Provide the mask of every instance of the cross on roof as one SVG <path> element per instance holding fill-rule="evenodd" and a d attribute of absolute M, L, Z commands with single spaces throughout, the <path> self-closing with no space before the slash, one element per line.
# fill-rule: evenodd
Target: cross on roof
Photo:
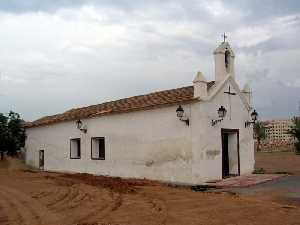
<path fill-rule="evenodd" d="M 230 85 L 228 91 L 223 92 L 229 95 L 236 95 L 236 93 L 231 92 L 230 87 Z"/>
<path fill-rule="evenodd" d="M 225 42 L 228 37 L 225 33 L 224 31 L 224 34 L 222 36 L 224 40 L 223 42 Z"/>
<path fill-rule="evenodd" d="M 226 94 L 228 94 L 229 106 L 229 118 L 231 121 L 231 113 L 232 109 L 231 104 L 231 97 L 232 95 L 236 95 L 236 93 L 232 92 L 231 93 L 230 84 L 228 90 L 228 91 L 223 92 Z"/>

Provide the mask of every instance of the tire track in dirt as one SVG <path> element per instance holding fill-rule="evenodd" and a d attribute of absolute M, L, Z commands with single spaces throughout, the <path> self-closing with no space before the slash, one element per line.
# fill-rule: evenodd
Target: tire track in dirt
<path fill-rule="evenodd" d="M 139 210 L 138 207 L 140 204 L 143 211 L 138 212 L 146 215 L 145 220 L 152 220 L 152 218 L 156 218 L 156 220 L 160 222 L 157 223 L 163 225 L 167 224 L 167 220 L 168 214 L 167 205 L 165 201 L 155 196 L 144 193 L 133 194 L 125 194 L 117 192 L 110 190 L 110 199 L 111 200 L 107 199 L 107 205 L 100 208 L 96 206 L 94 210 L 83 218 L 77 220 L 79 224 L 96 224 L 105 222 L 105 224 L 111 224 L 111 219 L 113 222 L 116 214 L 120 213 L 122 214 L 130 209 L 125 206 L 123 208 L 123 202 L 134 201 L 135 209 Z M 138 211 L 134 210 L 132 217 L 134 217 Z M 123 223 L 118 221 L 116 224 L 121 224 Z M 101 200 L 97 199 L 94 201 L 98 202 Z M 132 200 L 136 198 L 136 201 Z"/>
<path fill-rule="evenodd" d="M 31 210 L 25 206 L 23 202 L 17 199 L 15 195 L 8 193 L 10 192 L 4 191 L 1 187 L 0 190 L 0 203 L 4 208 L 8 217 L 9 224 L 28 224 L 32 223 L 36 224 L 40 224 L 40 222 L 37 217 L 33 214 Z"/>
<path fill-rule="evenodd" d="M 92 200 L 92 196 L 85 190 L 81 186 L 80 184 L 75 184 L 77 185 L 72 185 L 71 189 L 70 187 L 70 192 L 68 196 L 62 201 L 54 205 L 57 210 L 62 211 L 67 211 L 71 209 L 73 210 L 84 205 L 88 203 Z"/>
<path fill-rule="evenodd" d="M 65 201 L 66 197 L 67 199 L 70 193 L 70 187 L 60 187 L 58 190 L 53 193 L 50 193 L 45 200 L 47 203 L 46 202 L 47 207 L 52 208 L 50 209 L 55 208 L 55 205 L 61 202 Z"/>
<path fill-rule="evenodd" d="M 0 224 L 3 225 L 9 225 L 9 223 L 8 218 L 6 214 L 0 204 Z"/>
<path fill-rule="evenodd" d="M 16 190 L 2 186 L 0 186 L 0 204 L 5 212 L 7 216 L 10 225 L 30 225 L 34 224 L 39 225 L 53 225 L 57 223 L 58 216 L 47 210 L 47 208 L 42 205 L 34 199 Z"/>
<path fill-rule="evenodd" d="M 112 194 L 107 190 L 98 188 L 90 185 L 74 182 L 70 182 L 58 179 L 59 187 L 51 186 L 53 185 L 47 187 L 47 190 L 40 190 L 37 192 L 32 192 L 32 197 L 39 201 L 42 204 L 46 206 L 49 210 L 59 214 L 63 217 L 63 224 L 72 224 L 92 222 L 98 221 L 99 216 L 108 214 L 113 208 L 117 208 L 120 203 L 115 202 Z M 54 184 L 57 184 L 56 179 L 53 178 Z"/>
<path fill-rule="evenodd" d="M 116 196 L 112 199 L 114 199 L 113 203 L 113 207 L 112 207 L 111 211 L 115 211 L 119 208 L 120 208 L 123 202 L 123 197 L 121 193 L 116 194 L 113 196 Z"/>
<path fill-rule="evenodd" d="M 53 199 L 53 195 L 56 196 L 58 195 L 61 190 L 61 187 L 51 187 L 51 189 L 41 190 L 37 192 L 31 192 L 31 197 L 36 199 L 39 200 L 39 199 L 43 200 L 49 198 L 49 199 Z"/>
<path fill-rule="evenodd" d="M 89 197 L 88 202 L 84 203 L 91 209 L 85 214 L 83 214 L 78 217 L 76 221 L 78 223 L 88 223 L 97 224 L 97 222 L 102 221 L 100 220 L 112 211 L 112 210 L 116 205 L 113 195 L 107 190 L 103 190 L 102 188 L 101 192 L 98 188 L 91 186 L 87 185 L 83 185 L 85 186 L 85 191 L 89 190 Z"/>
<path fill-rule="evenodd" d="M 72 187 L 67 187 L 66 190 L 66 194 L 63 195 L 62 198 L 61 198 L 53 204 L 50 205 L 50 208 L 56 211 L 60 211 L 76 198 L 79 194 L 79 190 L 77 186 L 75 185 L 70 186 Z"/>
<path fill-rule="evenodd" d="M 168 212 L 167 205 L 165 201 L 161 199 L 156 196 L 150 195 L 146 193 L 142 193 L 141 195 L 150 206 L 149 210 L 152 210 L 154 215 L 153 216 L 153 217 L 158 218 L 160 218 L 160 220 L 159 224 L 163 225 L 167 224 Z"/>

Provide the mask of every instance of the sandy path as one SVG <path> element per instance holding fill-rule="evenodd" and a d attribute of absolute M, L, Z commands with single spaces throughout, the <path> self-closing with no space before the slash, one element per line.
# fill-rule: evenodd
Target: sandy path
<path fill-rule="evenodd" d="M 35 173 L 23 171 L 6 171 L 0 169 L 0 225 L 71 225 L 75 224 L 88 225 L 98 224 L 105 225 L 184 225 L 192 224 L 215 225 L 300 225 L 300 208 L 294 207 L 289 207 L 254 197 L 248 197 L 223 193 L 206 193 L 194 192 L 189 189 L 168 187 L 149 181 L 125 180 L 102 177 L 95 177 L 87 175 L 68 175 L 42 172 Z"/>
<path fill-rule="evenodd" d="M 12 224 L 10 225 L 21 224 L 27 225 L 36 224 L 44 224 L 46 225 L 59 224 L 59 215 L 57 215 L 48 210 L 46 207 L 27 195 L 17 190 L 0 185 L 0 203 L 2 211 L 6 216 L 1 223 L 6 224 Z"/>

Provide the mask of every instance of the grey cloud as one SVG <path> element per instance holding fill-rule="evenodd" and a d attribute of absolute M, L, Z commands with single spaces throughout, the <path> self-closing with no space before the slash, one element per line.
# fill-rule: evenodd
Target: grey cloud
<path fill-rule="evenodd" d="M 8 1 L 0 1 L 0 10 L 5 11 L 19 13 L 25 12 L 42 11 L 52 12 L 58 9 L 63 8 L 73 8 L 78 7 L 89 4 L 97 6 L 108 6 L 115 7 L 121 9 L 127 10 L 131 10 L 135 8 L 155 3 L 156 4 L 161 2 L 158 0 L 153 1 L 152 3 L 147 1 L 123 0 L 113 0 L 115 1 L 107 0 L 41 0 L 25 0 L 27 1 L 21 0 L 10 0 Z M 169 1 L 164 1 L 167 2 Z"/>
<path fill-rule="evenodd" d="M 0 112 L 5 112 L 11 109 L 22 113 L 26 119 L 31 120 L 44 115 L 58 113 L 71 108 L 153 91 L 189 85 L 197 71 L 201 70 L 209 81 L 213 79 L 214 68 L 212 52 L 221 40 L 221 32 L 229 31 L 229 40 L 236 51 L 236 77 L 241 84 L 250 81 L 254 91 L 255 106 L 263 117 L 282 117 L 296 113 L 295 105 L 298 100 L 300 82 L 297 75 L 300 67 L 296 62 L 300 53 L 300 45 L 297 39 L 299 35 L 299 1 L 238 1 L 161 1 L 157 0 L 149 1 L 124 0 L 82 1 L 13 0 L 0 2 L 0 11 L 11 12 L 7 17 L 2 12 L 1 22 L 6 26 L 1 26 L 3 34 L 0 46 L 0 71 L 8 78 L 0 81 L 0 98 Z M 230 34 L 248 27 L 257 27 L 261 30 L 268 29 L 271 33 L 270 37 L 246 46 L 239 44 L 245 40 Z M 274 21 L 285 16 L 291 16 L 292 22 L 286 27 L 278 25 L 274 30 Z M 249 40 L 262 34 L 249 32 Z M 82 9 L 90 4 L 92 9 Z M 48 13 L 35 13 L 41 10 Z M 29 16 L 25 12 L 32 12 Z"/>
<path fill-rule="evenodd" d="M 263 82 L 256 83 L 256 86 L 254 86 L 253 90 L 256 108 L 260 112 L 262 119 L 275 118 L 282 118 L 291 117 L 299 114 L 298 109 L 298 103 L 300 100 L 299 92 L 300 94 L 300 87 L 291 87 L 286 85 L 282 82 L 278 81 L 279 82 L 273 82 L 269 80 L 266 80 Z"/>
<path fill-rule="evenodd" d="M 42 0 L 44 1 L 36 0 L 25 0 L 27 1 L 21 0 L 11 0 L 9 1 L 0 1 L 0 10 L 3 11 L 13 12 L 18 13 L 22 12 L 39 11 L 52 11 L 57 9 L 61 7 L 68 7 L 76 5 L 80 5 L 84 3 L 84 1 L 78 0 L 74 1 L 70 0 Z"/>
<path fill-rule="evenodd" d="M 186 2 L 181 0 L 172 0 L 174 1 L 166 0 L 162 1 L 158 0 L 147 1 L 127 0 L 74 0 L 25 0 L 10 0 L 8 1 L 0 1 L 0 10 L 4 11 L 20 13 L 20 12 L 43 11 L 48 11 L 52 12 L 61 8 L 71 8 L 78 7 L 89 4 L 101 7 L 112 7 L 128 11 L 137 10 L 135 9 L 142 10 L 154 6 L 158 8 L 162 8 L 167 7 L 166 16 L 170 19 L 189 19 L 193 20 L 198 19 L 209 19 L 209 15 L 201 3 L 209 1 L 190 0 L 187 5 Z M 300 8 L 300 2 L 297 0 L 263 0 L 265 1 L 257 0 L 242 0 L 236 1 L 230 0 L 221 1 L 225 8 L 232 9 L 243 12 L 243 18 L 249 23 L 254 23 L 257 21 L 265 20 L 271 17 L 287 15 L 299 12 Z M 232 17 L 237 16 L 233 14 Z"/>
<path fill-rule="evenodd" d="M 254 23 L 265 21 L 268 19 L 279 16 L 283 16 L 292 14 L 297 13 L 299 13 L 300 7 L 300 2 L 297 0 L 283 0 L 285 1 L 279 0 L 250 0 L 252 1 L 246 0 L 241 0 L 237 1 L 231 0 L 225 0 L 225 5 L 239 9 L 239 10 L 244 12 L 244 20 L 251 24 Z"/>

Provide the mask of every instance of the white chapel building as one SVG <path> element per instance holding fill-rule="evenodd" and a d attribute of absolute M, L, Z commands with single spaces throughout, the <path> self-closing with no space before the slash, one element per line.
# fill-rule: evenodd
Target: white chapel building
<path fill-rule="evenodd" d="M 215 66 L 215 81 L 207 81 L 201 72 L 196 75 L 193 85 L 174 89 L 161 91 L 80 108 L 72 109 L 63 113 L 51 116 L 47 116 L 26 124 L 26 164 L 48 171 L 86 173 L 119 177 L 145 178 L 162 181 L 192 184 L 199 184 L 206 181 L 214 180 L 251 173 L 254 169 L 254 151 L 253 128 L 253 114 L 251 104 L 251 94 L 248 86 L 241 90 L 235 79 L 234 63 L 235 55 L 228 42 L 222 42 L 214 52 Z"/>

